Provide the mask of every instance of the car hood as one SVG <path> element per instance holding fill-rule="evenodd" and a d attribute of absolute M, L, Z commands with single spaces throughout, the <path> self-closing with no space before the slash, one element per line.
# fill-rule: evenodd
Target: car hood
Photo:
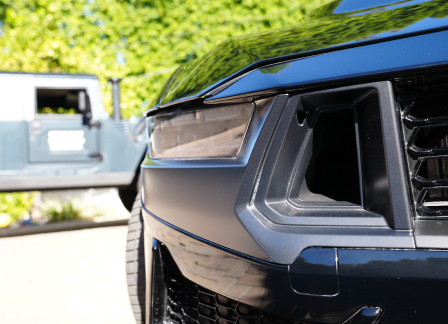
<path fill-rule="evenodd" d="M 351 47 L 440 30 L 448 27 L 448 2 L 444 0 L 434 0 L 430 1 L 420 0 L 397 1 L 393 0 L 339 0 L 330 3 L 318 9 L 304 22 L 295 26 L 254 35 L 232 38 L 221 43 L 215 50 L 200 58 L 186 63 L 176 70 L 163 90 L 156 102 L 156 107 L 162 107 L 189 100 L 205 97 L 207 93 L 223 84 L 260 66 L 341 49 Z"/>

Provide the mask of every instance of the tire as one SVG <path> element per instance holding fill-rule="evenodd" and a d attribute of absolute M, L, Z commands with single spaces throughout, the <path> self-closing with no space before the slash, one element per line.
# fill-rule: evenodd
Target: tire
<path fill-rule="evenodd" d="M 144 242 L 144 231 L 140 193 L 138 193 L 135 199 L 128 225 L 128 232 L 126 250 L 126 267 L 128 290 L 131 305 L 137 324 L 145 324 L 146 285 Z"/>
<path fill-rule="evenodd" d="M 118 193 L 121 200 L 125 208 L 131 213 L 137 198 L 141 199 L 137 197 L 141 187 L 142 183 L 141 176 L 139 172 L 136 172 L 136 176 L 135 176 L 133 181 L 129 187 L 125 188 L 118 189 Z"/>
<path fill-rule="evenodd" d="M 122 202 L 125 208 L 130 212 L 132 212 L 132 211 L 136 197 L 137 197 L 138 193 L 136 190 L 132 189 L 119 189 L 118 192 L 120 199 Z"/>

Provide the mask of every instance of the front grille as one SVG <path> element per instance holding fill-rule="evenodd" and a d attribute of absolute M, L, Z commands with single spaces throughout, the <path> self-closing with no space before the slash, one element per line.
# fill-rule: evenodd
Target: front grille
<path fill-rule="evenodd" d="M 172 271 L 162 260 L 162 256 L 156 252 L 153 264 L 152 307 L 152 324 L 164 324 L 168 323 L 175 324 L 308 324 L 308 322 L 272 316 L 259 309 L 237 301 L 216 293 L 194 283 L 183 276 L 178 271 Z M 174 261 L 170 260 L 169 264 L 173 265 Z M 166 248 L 160 244 L 160 248 Z M 165 251 L 165 255 L 170 252 Z"/>
<path fill-rule="evenodd" d="M 215 324 L 230 324 L 234 323 L 245 324 L 285 324 L 302 323 L 298 321 L 283 319 L 267 315 L 258 309 L 236 301 L 215 293 L 193 283 L 186 279 L 171 273 L 167 272 L 168 303 L 167 308 L 167 316 L 170 323 L 181 324 L 186 323 Z"/>
<path fill-rule="evenodd" d="M 396 80 L 396 87 L 401 108 L 403 130 L 405 141 L 408 164 L 416 213 L 418 218 L 448 218 L 448 72 L 435 72 Z"/>

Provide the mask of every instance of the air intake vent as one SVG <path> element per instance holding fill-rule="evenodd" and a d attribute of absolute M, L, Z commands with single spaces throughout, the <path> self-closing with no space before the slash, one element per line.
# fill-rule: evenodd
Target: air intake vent
<path fill-rule="evenodd" d="M 261 309 L 242 303 L 238 301 L 216 293 L 197 284 L 189 280 L 182 275 L 176 265 L 169 252 L 164 245 L 158 244 L 160 251 L 154 250 L 152 291 L 151 324 L 311 324 L 311 323 L 289 318 L 274 316 L 266 313 Z"/>
<path fill-rule="evenodd" d="M 302 186 L 299 198 L 310 201 L 343 201 L 357 205 L 361 204 L 360 197 L 359 176 L 356 137 L 356 133 L 353 109 L 343 107 L 338 109 L 330 109 L 321 111 L 317 119 L 313 134 L 313 151 Z"/>
<path fill-rule="evenodd" d="M 410 175 L 417 217 L 422 218 L 448 218 L 448 72 L 439 72 L 430 74 L 396 80 L 400 103 L 402 110 L 403 129 Z"/>

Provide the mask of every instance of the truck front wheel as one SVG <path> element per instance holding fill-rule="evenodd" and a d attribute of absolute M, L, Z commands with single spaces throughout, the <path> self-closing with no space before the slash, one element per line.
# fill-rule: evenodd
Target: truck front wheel
<path fill-rule="evenodd" d="M 138 193 L 131 212 L 131 216 L 129 220 L 127 241 L 126 250 L 126 267 L 128 291 L 131 305 L 137 324 L 144 324 L 145 322 L 146 281 L 144 245 L 144 232 L 141 202 L 139 193 Z"/>

